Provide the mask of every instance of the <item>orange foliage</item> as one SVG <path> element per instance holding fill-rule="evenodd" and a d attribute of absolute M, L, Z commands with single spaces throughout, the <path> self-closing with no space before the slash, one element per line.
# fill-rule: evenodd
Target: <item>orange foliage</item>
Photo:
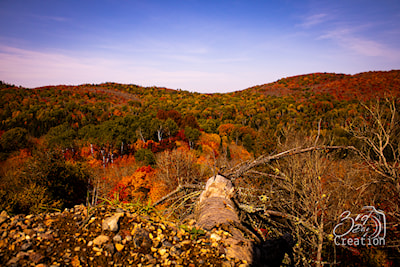
<path fill-rule="evenodd" d="M 21 166 L 31 157 L 31 153 L 30 150 L 26 149 L 21 149 L 19 152 L 14 154 L 4 161 L 0 161 L 0 170 L 2 170 L 2 172 L 6 169 L 12 169 L 16 167 Z"/>
<path fill-rule="evenodd" d="M 215 134 L 208 134 L 203 132 L 200 137 L 199 144 L 201 144 L 203 152 L 203 154 L 207 154 L 210 155 L 214 154 L 215 157 L 218 157 L 219 153 L 218 152 L 221 141 L 221 139 L 219 135 Z"/>
<path fill-rule="evenodd" d="M 138 139 L 133 145 L 133 147 L 135 151 L 145 148 L 146 144 L 146 142 L 145 144 L 142 140 Z"/>
<path fill-rule="evenodd" d="M 251 159 L 252 156 L 251 155 L 244 147 L 237 145 L 233 142 L 229 145 L 229 148 L 231 152 L 231 156 L 233 160 L 237 160 L 244 161 Z"/>
<path fill-rule="evenodd" d="M 122 116 L 123 114 L 120 110 L 116 109 L 115 109 L 113 113 L 113 115 L 118 116 Z"/>
<path fill-rule="evenodd" d="M 234 125 L 230 123 L 226 123 L 228 124 L 224 124 L 220 125 L 218 129 L 220 137 L 221 136 L 229 136 L 234 128 L 235 128 L 235 125 Z"/>
<path fill-rule="evenodd" d="M 149 199 L 153 202 L 157 200 L 163 196 L 167 193 L 167 189 L 165 185 L 160 181 L 156 181 L 155 177 L 156 171 L 152 167 L 148 166 L 144 166 L 137 169 L 132 175 L 124 176 L 114 187 L 110 194 L 110 198 L 114 197 L 114 193 L 119 193 L 119 199 L 122 201 L 138 200 L 141 201 Z"/>
<path fill-rule="evenodd" d="M 79 150 L 81 150 L 80 152 L 81 156 L 85 157 L 89 157 L 91 154 L 91 150 L 90 146 L 84 146 Z"/>
<path fill-rule="evenodd" d="M 131 165 L 135 165 L 136 163 L 136 161 L 134 155 L 126 155 L 122 157 L 120 157 L 114 160 L 114 162 L 113 166 L 116 167 L 122 167 Z"/>
<path fill-rule="evenodd" d="M 87 164 L 88 163 L 90 167 L 95 168 L 100 168 L 102 164 L 102 161 L 101 160 L 97 160 L 97 159 L 91 156 L 88 156 L 87 160 Z"/>

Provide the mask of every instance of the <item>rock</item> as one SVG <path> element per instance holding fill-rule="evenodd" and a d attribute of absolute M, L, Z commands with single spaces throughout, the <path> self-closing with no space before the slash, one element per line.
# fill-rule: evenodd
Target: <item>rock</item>
<path fill-rule="evenodd" d="M 4 209 L 0 214 L 0 225 L 4 222 L 8 220 L 9 217 L 6 211 Z"/>
<path fill-rule="evenodd" d="M 192 241 L 190 240 L 185 240 L 181 242 L 181 245 L 191 245 L 192 243 Z"/>
<path fill-rule="evenodd" d="M 99 246 L 100 246 L 105 243 L 109 241 L 110 238 L 108 236 L 104 235 L 101 235 L 97 237 L 93 240 L 93 244 Z"/>
<path fill-rule="evenodd" d="M 111 254 L 114 254 L 115 250 L 115 248 L 114 244 L 110 243 L 107 243 L 104 247 L 106 251 L 107 251 Z"/>
<path fill-rule="evenodd" d="M 162 245 L 168 248 L 172 247 L 172 244 L 170 242 L 166 241 L 165 241 L 161 243 L 164 244 Z"/>
<path fill-rule="evenodd" d="M 117 236 L 116 234 L 113 238 L 113 241 L 116 242 L 120 243 L 122 241 L 122 237 L 121 236 L 117 234 Z"/>
<path fill-rule="evenodd" d="M 27 252 L 18 252 L 18 254 L 16 256 L 19 258 L 24 258 L 29 256 L 29 253 Z"/>
<path fill-rule="evenodd" d="M 165 253 L 166 255 L 167 249 L 160 249 L 159 248 L 158 252 L 162 257 Z"/>
<path fill-rule="evenodd" d="M 14 257 L 12 258 L 8 261 L 6 265 L 9 266 L 11 266 L 16 265 L 21 258 L 17 257 Z"/>
<path fill-rule="evenodd" d="M 157 248 L 160 247 L 161 242 L 157 240 L 153 240 L 153 247 Z"/>
<path fill-rule="evenodd" d="M 189 234 L 175 223 L 152 217 L 135 214 L 120 210 L 120 215 L 116 215 L 116 209 L 110 206 L 100 206 L 89 210 L 91 218 L 82 215 L 85 210 L 78 207 L 60 212 L 35 215 L 10 217 L 0 225 L 0 265 L 9 266 L 32 266 L 47 267 L 70 266 L 104 266 L 108 265 L 117 266 L 184 266 L 191 264 L 195 266 L 220 266 L 222 262 L 228 260 L 222 257 L 218 249 L 223 241 L 210 240 L 210 234 L 191 240 Z M 111 230 L 108 223 L 113 220 L 117 223 L 118 231 L 111 235 Z M 79 224 L 81 214 L 85 224 Z M 107 226 L 107 230 L 103 230 L 103 221 Z M 237 266 L 233 262 L 231 266 Z"/>
<path fill-rule="evenodd" d="M 120 218 L 121 217 L 125 214 L 123 213 L 117 213 L 112 216 L 105 219 L 102 224 L 102 229 L 104 230 L 108 230 L 112 231 L 117 232 L 119 228 L 118 226 L 118 222 Z"/>
<path fill-rule="evenodd" d="M 151 264 L 155 264 L 156 263 L 156 259 L 151 255 L 150 254 L 146 254 L 145 257 L 146 260 Z"/>
<path fill-rule="evenodd" d="M 31 229 L 24 229 L 23 231 L 26 235 L 31 236 L 33 236 L 35 233 L 35 231 Z"/>
<path fill-rule="evenodd" d="M 98 252 L 102 252 L 103 250 L 102 249 L 97 247 L 93 247 L 93 251 Z"/>
<path fill-rule="evenodd" d="M 174 256 L 179 256 L 181 254 L 181 250 L 176 248 L 175 246 L 174 246 L 170 248 L 170 254 Z"/>
<path fill-rule="evenodd" d="M 115 248 L 116 248 L 118 252 L 120 252 L 124 249 L 124 245 L 117 243 L 116 245 L 115 243 Z"/>
<path fill-rule="evenodd" d="M 32 247 L 32 243 L 28 242 L 27 242 L 23 244 L 22 243 L 21 249 L 22 251 L 26 251 Z"/>
<path fill-rule="evenodd" d="M 210 239 L 214 241 L 218 241 L 222 239 L 221 238 L 218 234 L 214 233 L 212 233 L 210 237 Z"/>
<path fill-rule="evenodd" d="M 132 234 L 132 239 L 135 246 L 135 247 L 139 248 L 141 247 L 147 249 L 149 249 L 152 245 L 152 241 L 149 236 L 149 234 L 146 230 L 139 228 L 138 228 L 134 230 Z"/>
<path fill-rule="evenodd" d="M 78 255 L 77 255 L 73 257 L 71 261 L 71 264 L 73 267 L 77 267 L 81 266 L 80 260 Z"/>
<path fill-rule="evenodd" d="M 29 259 L 29 260 L 35 263 L 36 264 L 40 263 L 45 257 L 42 254 L 35 252 L 31 253 L 30 252 Z"/>

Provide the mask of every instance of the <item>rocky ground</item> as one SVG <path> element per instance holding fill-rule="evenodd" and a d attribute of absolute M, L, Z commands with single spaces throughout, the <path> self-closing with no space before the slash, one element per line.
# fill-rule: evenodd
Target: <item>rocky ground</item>
<path fill-rule="evenodd" d="M 18 215 L 10 218 L 4 211 L 0 216 L 0 266 L 127 266 L 247 266 L 247 263 L 228 258 L 225 253 L 224 241 L 230 234 L 220 229 L 215 229 L 209 232 L 195 228 L 189 223 L 183 226 L 170 221 L 163 220 L 156 216 L 139 215 L 130 211 L 110 206 L 100 206 L 89 210 L 82 205 L 61 212 L 47 213 L 36 215 Z"/>

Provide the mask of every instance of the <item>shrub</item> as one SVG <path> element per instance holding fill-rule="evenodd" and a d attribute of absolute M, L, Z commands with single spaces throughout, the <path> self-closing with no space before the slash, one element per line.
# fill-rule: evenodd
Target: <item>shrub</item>
<path fill-rule="evenodd" d="M 146 165 L 154 166 L 156 164 L 156 160 L 154 155 L 152 151 L 148 149 L 139 149 L 135 154 L 135 159 L 142 162 Z"/>
<path fill-rule="evenodd" d="M 85 201 L 87 190 L 87 183 L 89 176 L 84 167 L 80 164 L 66 162 L 60 154 L 54 151 L 37 151 L 34 155 L 25 162 L 20 164 L 20 168 L 13 168 L 0 177 L 0 210 L 4 209 L 11 213 L 36 213 L 47 208 L 58 208 L 56 209 L 68 208 Z"/>
<path fill-rule="evenodd" d="M 28 141 L 27 137 L 28 131 L 23 128 L 17 127 L 7 131 L 2 135 L 0 139 L 0 143 L 2 150 L 6 152 L 10 152 L 18 150 L 27 146 Z"/>

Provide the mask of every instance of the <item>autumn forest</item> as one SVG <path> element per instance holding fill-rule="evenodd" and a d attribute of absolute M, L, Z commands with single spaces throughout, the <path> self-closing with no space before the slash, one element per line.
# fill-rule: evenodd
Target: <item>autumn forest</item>
<path fill-rule="evenodd" d="M 72 207 L 77 204 L 95 205 L 101 202 L 128 203 L 143 208 L 150 206 L 167 217 L 180 220 L 190 213 L 199 191 L 209 177 L 218 173 L 225 174 L 239 173 L 235 180 L 240 208 L 247 213 L 246 219 L 256 233 L 267 239 L 289 232 L 295 237 L 294 255 L 296 264 L 303 266 L 339 265 L 343 262 L 351 262 L 347 266 L 394 266 L 400 264 L 400 70 L 384 72 L 368 72 L 352 75 L 329 73 L 316 73 L 285 78 L 272 83 L 254 86 L 244 90 L 230 93 L 203 94 L 181 90 L 114 83 L 49 86 L 31 89 L 10 85 L 5 81 L 0 83 L 0 211 L 5 210 L 10 214 L 38 213 Z M 334 243 L 333 230 L 345 210 L 357 215 L 364 206 L 373 206 L 386 214 L 385 246 L 360 246 Z M 242 172 L 237 170 L 258 160 L 264 163 Z M 179 187 L 186 188 L 172 198 L 159 201 Z"/>

